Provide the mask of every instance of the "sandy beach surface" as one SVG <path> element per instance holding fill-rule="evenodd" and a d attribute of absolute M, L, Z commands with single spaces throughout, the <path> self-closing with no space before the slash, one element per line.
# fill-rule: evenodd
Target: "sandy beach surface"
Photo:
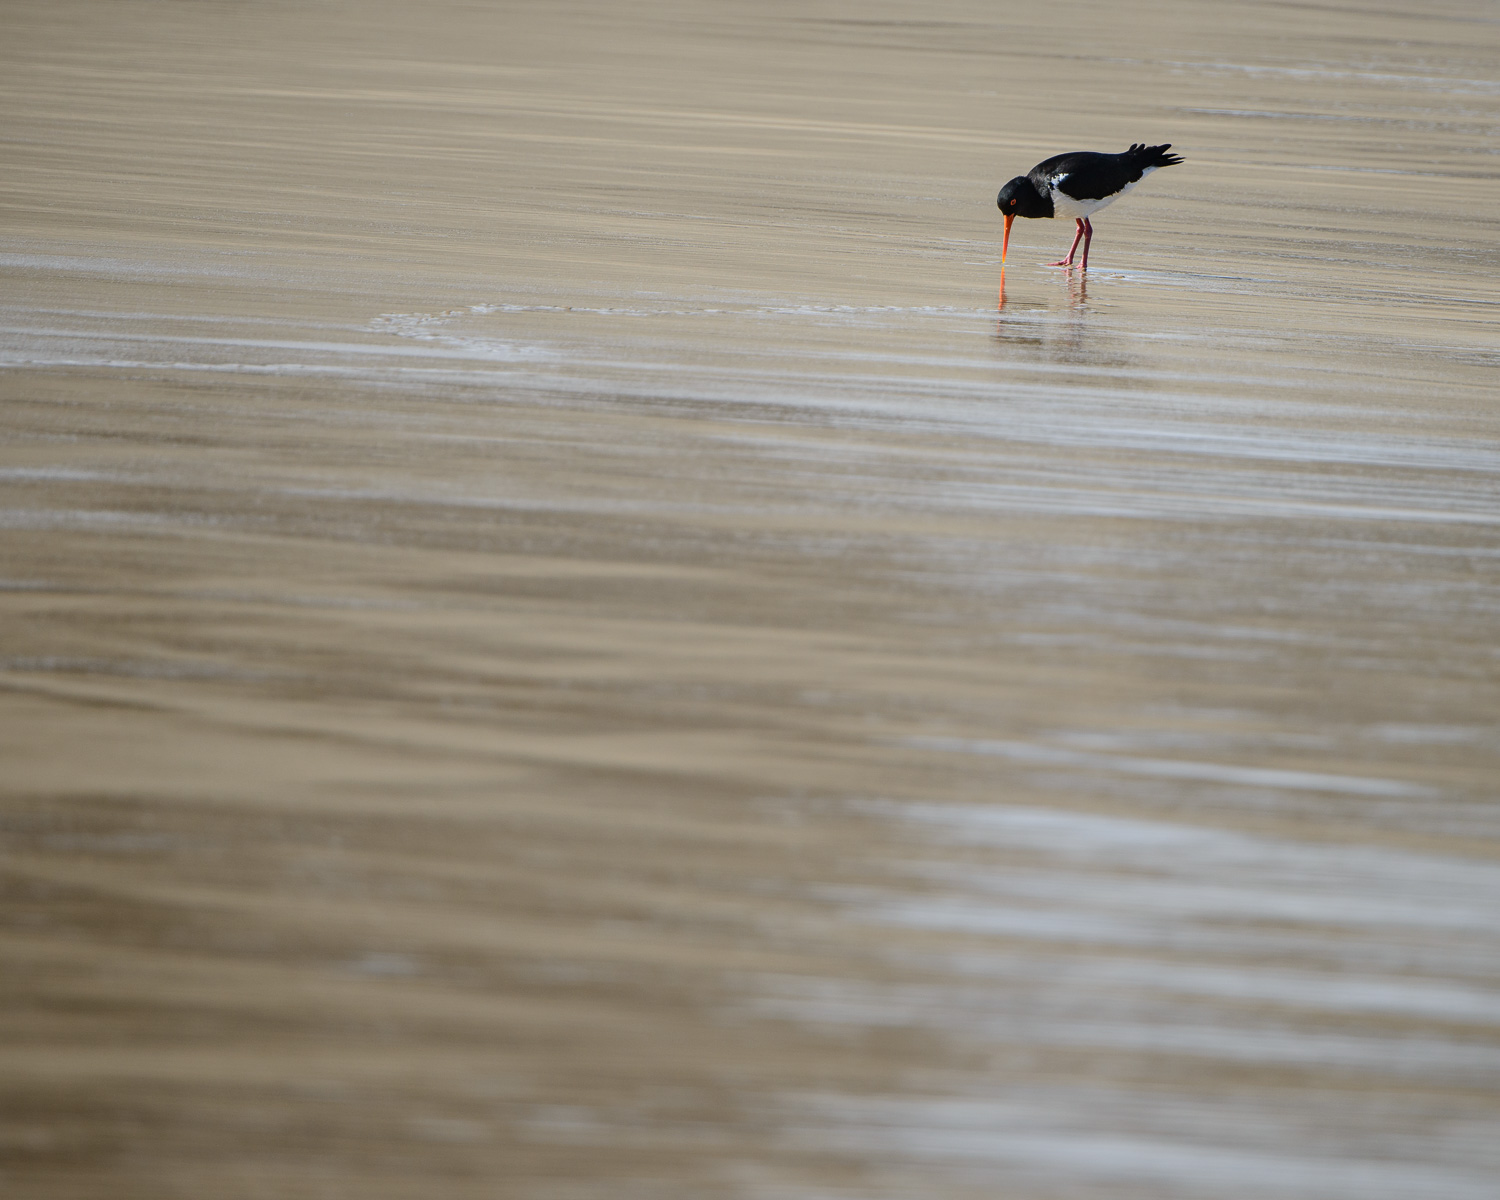
<path fill-rule="evenodd" d="M 1500 13 L 1482 1 L 907 3 L 11 0 L 0 15 L 0 1188 L 12 1200 L 1494 1200 L 1500 1165 Z M 1169 142 L 1186 158 L 1098 216 L 1088 274 L 1042 267 L 1067 249 L 1070 222 L 1017 221 L 1002 280 L 995 190 L 1053 152 Z"/>

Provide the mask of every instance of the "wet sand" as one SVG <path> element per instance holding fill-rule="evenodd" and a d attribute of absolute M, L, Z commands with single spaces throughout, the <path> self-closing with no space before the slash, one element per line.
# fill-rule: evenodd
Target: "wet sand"
<path fill-rule="evenodd" d="M 1489 1200 L 1500 1168 L 1500 714 L 1497 130 L 1500 28 L 1489 5 L 1444 3 L 1417 17 L 1377 4 L 897 5 L 184 4 L 11 3 L 0 43 L 0 763 L 1 1188 L 21 1198 L 484 1197 L 488 1200 L 1256 1197 Z M 1017 222 L 1002 283 L 994 191 L 1051 152 L 1170 141 L 1186 158 L 1098 216 L 1088 277 L 1040 267 L 1067 249 L 1062 222 Z"/>

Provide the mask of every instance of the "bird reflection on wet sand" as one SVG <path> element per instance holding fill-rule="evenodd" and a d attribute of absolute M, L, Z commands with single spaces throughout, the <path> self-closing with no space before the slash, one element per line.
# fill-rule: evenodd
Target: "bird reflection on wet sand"
<path fill-rule="evenodd" d="M 1083 308 L 1088 302 L 1088 275 L 1084 271 L 1070 267 L 1063 270 L 1059 276 L 1065 281 L 1069 308 Z M 1003 310 L 1008 301 L 1006 286 L 1006 269 L 1002 267 L 999 274 L 997 302 L 997 309 Z"/>
<path fill-rule="evenodd" d="M 1055 279 L 1061 279 L 1060 295 L 1054 305 L 1028 304 L 1005 292 L 1005 271 L 1001 270 L 994 340 L 998 346 L 1035 352 L 1037 360 L 1076 365 L 1125 365 L 1118 338 L 1107 338 L 1114 345 L 1109 356 L 1101 356 L 1097 337 L 1091 337 L 1088 302 L 1088 276 L 1082 271 L 1066 270 L 1058 276 L 1047 275 L 1048 292 L 1056 288 Z"/>

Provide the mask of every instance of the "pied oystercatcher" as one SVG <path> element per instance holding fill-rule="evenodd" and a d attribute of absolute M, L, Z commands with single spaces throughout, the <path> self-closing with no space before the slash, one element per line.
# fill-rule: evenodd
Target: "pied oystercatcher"
<path fill-rule="evenodd" d="M 1159 167 L 1175 165 L 1183 161 L 1180 156 L 1167 153 L 1171 144 L 1155 146 L 1134 144 L 1124 153 L 1071 152 L 1048 158 L 1031 169 L 1027 175 L 1011 179 L 999 192 L 997 203 L 1005 221 L 1002 260 L 1004 264 L 1012 222 L 1016 216 L 1031 218 L 1074 218 L 1077 230 L 1067 258 L 1047 265 L 1071 266 L 1080 238 L 1084 246 L 1081 267 L 1087 269 L 1092 227 L 1088 217 L 1134 187 L 1144 176 Z"/>

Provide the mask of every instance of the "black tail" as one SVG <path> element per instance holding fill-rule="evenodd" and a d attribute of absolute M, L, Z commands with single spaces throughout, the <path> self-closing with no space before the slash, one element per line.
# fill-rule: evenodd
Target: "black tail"
<path fill-rule="evenodd" d="M 1166 153 L 1172 145 L 1147 146 L 1143 144 L 1132 144 L 1126 153 L 1131 154 L 1138 164 L 1144 168 L 1177 165 L 1183 161 L 1180 155 Z"/>

